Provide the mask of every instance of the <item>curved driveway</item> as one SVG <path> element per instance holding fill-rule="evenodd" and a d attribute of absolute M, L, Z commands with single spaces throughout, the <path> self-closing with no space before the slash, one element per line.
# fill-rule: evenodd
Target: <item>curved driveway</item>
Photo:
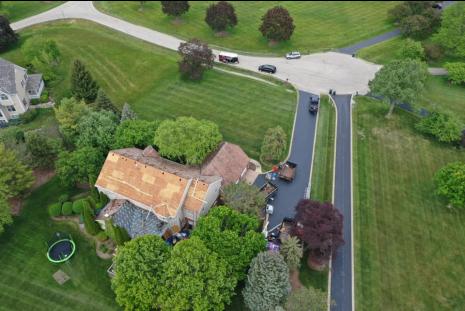
<path fill-rule="evenodd" d="M 246 56 L 241 55 L 238 67 L 256 72 L 259 65 L 266 63 L 275 65 L 278 69 L 276 77 L 290 82 L 300 89 L 317 94 L 327 93 L 329 89 L 336 89 L 340 93 L 351 93 L 358 92 L 364 95 L 368 90 L 368 81 L 373 78 L 375 73 L 379 70 L 380 66 L 359 59 L 353 58 L 349 55 L 333 52 L 310 54 L 304 56 L 299 60 L 287 60 L 282 57 L 278 58 Z M 89 20 L 151 43 L 175 50 L 183 40 L 140 26 L 135 25 L 96 10 L 91 1 L 72 1 L 64 4 L 45 12 L 14 23 L 10 26 L 16 31 L 26 27 L 46 22 L 63 19 L 82 19 Z M 214 54 L 219 55 L 219 50 L 213 50 Z"/>
<path fill-rule="evenodd" d="M 296 179 L 289 185 L 277 180 L 280 186 L 275 204 L 278 207 L 270 221 L 270 228 L 280 223 L 283 217 L 294 215 L 294 207 L 299 200 L 307 195 L 310 176 L 316 125 L 316 117 L 309 114 L 306 106 L 311 92 L 315 94 L 327 93 L 329 89 L 336 89 L 338 94 L 366 93 L 368 89 L 368 81 L 373 78 L 380 66 L 339 53 L 329 52 L 303 56 L 300 60 L 289 61 L 282 58 L 270 58 L 246 56 L 240 56 L 241 63 L 237 67 L 255 71 L 260 64 L 269 63 L 277 66 L 278 70 L 276 77 L 290 82 L 300 89 L 294 132 L 290 155 L 290 160 L 299 164 Z M 335 169 L 336 167 L 334 205 L 344 213 L 344 237 L 346 243 L 332 263 L 331 294 L 337 305 L 333 310 L 351 310 L 353 306 L 353 299 L 351 213 L 351 158 L 350 133 L 351 129 L 350 108 L 350 95 L 337 95 L 335 99 L 338 112 L 338 131 Z M 174 37 L 124 21 L 97 11 L 90 1 L 68 2 L 51 10 L 11 24 L 14 30 L 18 30 L 41 23 L 63 19 L 82 19 L 89 20 L 151 43 L 175 50 L 182 41 Z M 214 49 L 215 54 L 220 53 Z"/>

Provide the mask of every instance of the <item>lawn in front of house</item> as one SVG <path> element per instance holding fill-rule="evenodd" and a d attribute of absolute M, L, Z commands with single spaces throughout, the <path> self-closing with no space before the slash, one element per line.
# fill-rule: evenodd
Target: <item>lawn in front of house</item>
<path fill-rule="evenodd" d="M 450 146 L 437 143 L 418 133 L 414 128 L 416 117 L 402 110 L 395 110 L 391 119 L 384 118 L 389 106 L 381 102 L 363 97 L 357 97 L 353 117 L 354 213 L 356 310 L 460 310 L 465 302 L 465 287 L 463 281 L 465 274 L 465 254 L 462 249 L 465 238 L 465 216 L 464 211 L 446 208 L 446 203 L 434 194 L 433 176 L 437 170 L 448 163 L 460 160 L 465 161 L 465 150 L 460 151 Z"/>
<path fill-rule="evenodd" d="M 28 17 L 41 13 L 57 6 L 65 2 L 63 1 L 2 1 L 2 6 L 0 9 L 4 11 L 8 14 L 8 18 L 11 22 L 15 22 Z"/>
<path fill-rule="evenodd" d="M 257 1 L 230 1 L 235 9 L 239 24 L 226 36 L 218 36 L 209 27 L 204 20 L 207 7 L 214 2 L 210 1 L 202 1 L 190 2 L 190 9 L 182 18 L 180 23 L 173 24 L 173 20 L 162 13 L 160 1 L 147 1 L 141 10 L 139 2 L 132 1 L 96 1 L 95 6 L 101 11 L 134 23 L 185 39 L 195 37 L 206 41 L 210 44 L 237 51 L 243 51 L 255 53 L 270 53 L 280 55 L 292 50 L 298 50 L 302 53 L 308 53 L 346 46 L 394 29 L 394 25 L 387 20 L 387 11 L 398 3 L 394 1 L 366 1 L 362 2 L 350 1 L 271 1 L 267 2 Z M 261 23 L 261 18 L 267 10 L 277 5 L 283 6 L 288 9 L 296 27 L 292 39 L 271 48 L 258 30 Z"/>
<path fill-rule="evenodd" d="M 110 286 L 110 280 L 106 272 L 111 262 L 102 260 L 97 257 L 94 245 L 81 234 L 76 225 L 51 220 L 48 214 L 47 205 L 56 201 L 59 196 L 68 191 L 59 184 L 58 178 L 54 178 L 48 183 L 33 191 L 31 195 L 27 198 L 20 216 L 14 217 L 14 221 L 0 237 L 0 310 L 119 310 L 114 300 L 114 295 Z M 77 246 L 76 252 L 68 262 L 61 264 L 51 264 L 46 257 L 47 243 L 57 231 L 71 234 Z M 72 278 L 62 286 L 57 283 L 52 276 L 59 268 Z M 76 194 L 72 190 L 70 194 Z"/>
<path fill-rule="evenodd" d="M 79 58 L 86 66 L 117 107 L 121 108 L 125 102 L 129 102 L 137 114 L 144 119 L 163 119 L 181 116 L 192 116 L 199 119 L 207 119 L 217 123 L 225 139 L 238 144 L 253 158 L 259 159 L 260 144 L 267 129 L 280 125 L 290 137 L 296 104 L 296 94 L 294 90 L 281 84 L 276 86 L 250 79 L 214 70 L 207 72 L 203 80 L 196 82 L 181 79 L 178 70 L 178 57 L 176 53 L 111 30 L 90 22 L 78 21 L 64 21 L 35 26 L 20 32 L 20 43 L 13 49 L 0 56 L 23 66 L 27 65 L 19 47 L 30 38 L 39 36 L 56 41 L 62 55 L 62 60 L 58 70 L 58 77 L 56 81 L 47 85 L 53 98 L 57 100 L 65 96 L 70 96 L 70 77 L 73 59 Z"/>

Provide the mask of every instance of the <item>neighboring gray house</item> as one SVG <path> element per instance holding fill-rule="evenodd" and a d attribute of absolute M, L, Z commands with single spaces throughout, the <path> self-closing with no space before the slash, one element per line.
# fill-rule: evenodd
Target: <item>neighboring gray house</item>
<path fill-rule="evenodd" d="M 44 87 L 44 83 L 41 74 L 34 74 L 28 75 L 27 70 L 8 61 L 0 58 L 0 126 L 6 124 L 11 119 L 17 119 L 19 115 L 27 111 L 30 104 L 30 100 L 40 98 L 40 96 Z"/>

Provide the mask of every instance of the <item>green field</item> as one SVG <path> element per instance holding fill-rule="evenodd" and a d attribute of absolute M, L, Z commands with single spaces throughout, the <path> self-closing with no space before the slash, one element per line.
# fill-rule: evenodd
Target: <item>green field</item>
<path fill-rule="evenodd" d="M 310 197 L 315 200 L 327 202 L 332 202 L 333 184 L 333 173 L 334 151 L 336 112 L 334 106 L 328 96 L 323 96 L 320 102 L 320 106 L 318 114 L 318 124 L 314 158 L 313 162 L 312 177 L 311 193 Z"/>
<path fill-rule="evenodd" d="M 433 174 L 446 163 L 465 159 L 465 151 L 436 143 L 417 133 L 414 128 L 416 117 L 404 111 L 396 110 L 391 119 L 384 118 L 388 108 L 384 103 L 358 96 L 354 116 L 354 206 L 356 310 L 461 310 L 465 302 L 465 287 L 463 281 L 465 274 L 465 254 L 462 249 L 465 238 L 465 215 L 463 211 L 446 208 L 446 203 L 434 195 Z"/>
<path fill-rule="evenodd" d="M 62 54 L 62 60 L 59 69 L 59 77 L 56 82 L 50 84 L 52 96 L 56 99 L 69 95 L 70 75 L 73 60 L 77 58 L 81 59 L 111 99 L 120 107 L 126 102 L 130 103 L 142 119 L 162 119 L 185 115 L 211 120 L 217 123 L 226 140 L 239 144 L 252 158 L 258 158 L 261 142 L 268 127 L 282 126 L 290 137 L 296 102 L 295 90 L 281 85 L 275 86 L 258 81 L 214 70 L 207 72 L 203 80 L 199 82 L 186 81 L 180 78 L 177 65 L 178 57 L 176 53 L 144 42 L 89 22 L 68 21 L 36 26 L 20 32 L 20 42 L 16 48 L 0 56 L 24 66 L 25 62 L 19 46 L 34 35 L 55 40 Z"/>
<path fill-rule="evenodd" d="M 74 225 L 69 225 L 53 221 L 49 218 L 46 206 L 56 200 L 58 196 L 66 192 L 59 184 L 57 178 L 53 180 L 35 191 L 28 197 L 21 215 L 14 218 L 14 222 L 0 237 L 0 310 L 10 311 L 17 310 L 118 310 L 106 271 L 112 261 L 103 261 L 96 256 L 94 245 L 84 238 Z M 52 264 L 46 259 L 47 241 L 58 231 L 71 234 L 77 245 L 77 250 L 73 257 L 66 263 L 60 264 Z M 51 277 L 59 268 L 70 276 L 71 280 L 61 286 Z"/>
<path fill-rule="evenodd" d="M 190 2 L 190 10 L 182 18 L 182 23 L 173 24 L 172 18 L 166 17 L 161 10 L 161 5 L 159 1 L 147 2 L 141 11 L 139 2 L 123 1 L 96 1 L 96 6 L 99 10 L 137 24 L 171 34 L 184 39 L 195 37 L 206 41 L 210 44 L 237 51 L 280 54 L 293 50 L 298 50 L 302 53 L 308 53 L 346 46 L 393 29 L 394 27 L 387 19 L 387 11 L 395 5 L 395 1 L 384 2 L 380 1 L 363 2 L 347 1 L 334 1 L 328 2 L 308 1 L 231 1 L 235 9 L 238 19 L 238 25 L 233 29 L 229 31 L 229 35 L 220 37 L 215 34 L 204 21 L 206 8 L 214 1 L 206 1 Z M 258 30 L 262 17 L 266 11 L 276 5 L 280 5 L 288 9 L 293 18 L 296 28 L 290 41 L 271 47 Z"/>
<path fill-rule="evenodd" d="M 357 52 L 357 57 L 379 64 L 386 64 L 394 60 L 403 58 L 400 55 L 400 51 L 406 39 L 406 38 L 400 36 L 362 49 Z M 436 61 L 428 61 L 428 65 L 431 67 L 441 67 L 447 62 L 463 61 L 463 59 L 450 56 L 451 55 L 446 55 L 440 59 Z"/>
<path fill-rule="evenodd" d="M 0 9 L 1 10 L 7 13 L 10 22 L 14 22 L 40 13 L 46 11 L 63 3 L 65 1 L 2 1 L 2 5 Z"/>

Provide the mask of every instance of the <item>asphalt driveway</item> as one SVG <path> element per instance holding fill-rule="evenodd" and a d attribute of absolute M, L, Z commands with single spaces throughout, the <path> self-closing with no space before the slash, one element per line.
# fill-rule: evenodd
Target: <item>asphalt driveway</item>
<path fill-rule="evenodd" d="M 304 199 L 309 189 L 307 188 L 309 184 L 311 165 L 313 157 L 313 147 L 315 136 L 317 115 L 313 115 L 308 112 L 308 103 L 311 96 L 318 96 L 307 92 L 299 91 L 299 101 L 297 109 L 294 131 L 289 160 L 297 164 L 297 170 L 295 178 L 292 182 L 287 182 L 278 179 L 272 182 L 278 186 L 278 190 L 273 201 L 274 211 L 269 220 L 268 229 L 272 229 L 281 223 L 284 217 L 294 217 L 295 213 L 295 207 L 300 199 Z M 255 182 L 255 185 L 262 186 L 265 182 L 264 175 L 260 175 Z"/>
<path fill-rule="evenodd" d="M 337 107 L 337 127 L 336 150 L 334 193 L 334 205 L 342 214 L 344 218 L 343 225 L 343 235 L 345 243 L 338 251 L 332 261 L 331 274 L 331 298 L 336 304 L 330 308 L 334 311 L 353 310 L 353 271 L 352 262 L 353 258 L 352 239 L 352 174 L 351 129 L 351 95 L 332 95 Z"/>

